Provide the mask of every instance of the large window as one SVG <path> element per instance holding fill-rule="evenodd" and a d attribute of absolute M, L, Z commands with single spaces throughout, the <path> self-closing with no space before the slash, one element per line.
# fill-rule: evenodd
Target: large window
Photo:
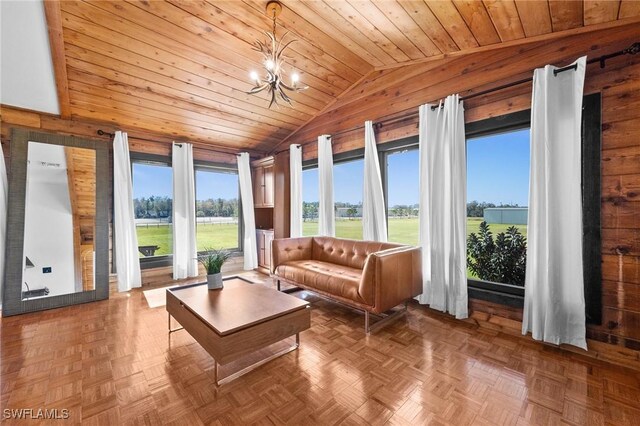
<path fill-rule="evenodd" d="M 302 178 L 303 184 L 303 191 L 302 195 L 303 199 L 303 236 L 313 236 L 318 234 L 318 208 L 319 204 L 318 189 L 318 167 L 308 168 L 303 170 Z"/>
<path fill-rule="evenodd" d="M 152 162 L 140 162 L 134 161 L 132 165 L 133 177 L 133 198 L 139 255 L 146 258 L 172 254 L 172 236 L 172 168 L 167 164 Z"/>
<path fill-rule="evenodd" d="M 529 180 L 530 142 L 530 131 L 528 127 L 497 133 L 491 133 L 467 139 L 467 235 L 468 277 L 487 281 L 523 286 L 525 273 Z"/>
<path fill-rule="evenodd" d="M 209 249 L 239 249 L 239 187 L 238 176 L 235 171 L 202 168 L 196 170 L 195 176 L 196 182 L 196 208 L 197 234 L 197 248 L 199 252 Z"/>
<path fill-rule="evenodd" d="M 358 159 L 341 162 L 334 164 L 334 186 L 336 229 L 336 237 L 352 239 L 362 239 L 363 232 L 362 225 L 362 204 L 364 169 L 364 159 L 360 158 Z"/>
<path fill-rule="evenodd" d="M 362 239 L 362 205 L 364 162 L 362 158 L 339 161 L 334 162 L 333 175 L 336 237 L 355 239 Z M 318 209 L 319 205 L 318 188 L 318 168 L 315 166 L 303 169 L 303 236 L 309 236 L 318 235 Z"/>
<path fill-rule="evenodd" d="M 417 245 L 419 241 L 419 224 L 418 220 L 419 198 L 419 151 L 415 146 L 408 149 L 391 151 L 386 154 L 387 174 L 387 194 L 388 240 L 392 242 Z"/>

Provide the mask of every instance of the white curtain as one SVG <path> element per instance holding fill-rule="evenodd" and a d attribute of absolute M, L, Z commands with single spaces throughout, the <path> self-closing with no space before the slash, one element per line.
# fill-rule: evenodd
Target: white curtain
<path fill-rule="evenodd" d="M 528 220 L 528 241 L 525 286 L 525 298 L 522 333 L 531 331 L 534 339 L 556 344 L 565 343 L 577 346 L 586 350 L 585 303 L 583 281 L 582 244 L 581 163 L 581 114 L 586 56 L 575 61 L 576 69 L 554 74 L 555 67 L 548 65 L 543 69 L 535 69 L 534 74 L 532 102 L 530 184 Z"/>
<path fill-rule="evenodd" d="M 8 192 L 8 182 L 5 161 L 2 146 L 0 142 L 0 306 L 1 306 L 3 298 L 5 255 L 6 233 L 6 228 Z"/>
<path fill-rule="evenodd" d="M 385 203 L 382 184 L 381 175 L 374 130 L 372 121 L 365 121 L 365 128 L 364 181 L 364 188 L 362 209 L 363 221 L 363 239 L 367 240 L 387 242 L 387 226 L 385 210 Z"/>
<path fill-rule="evenodd" d="M 242 213 L 244 225 L 244 241 L 243 245 L 244 255 L 244 270 L 251 270 L 258 267 L 255 219 L 250 163 L 250 157 L 248 153 L 240 153 L 238 156 L 238 169 L 242 207 Z"/>
<path fill-rule="evenodd" d="M 191 143 L 173 143 L 172 156 L 173 182 L 173 233 L 173 279 L 181 279 L 198 276 L 196 232 L 195 196 L 195 185 L 193 159 L 193 148 Z"/>
<path fill-rule="evenodd" d="M 127 133 L 116 130 L 113 143 L 114 151 L 114 221 L 115 243 L 115 258 L 118 286 L 118 290 L 122 292 L 141 286 L 141 278 L 136 229 L 133 205 L 133 194 L 130 158 Z"/>
<path fill-rule="evenodd" d="M 335 237 L 335 219 L 334 202 L 333 179 L 333 158 L 331 138 L 330 135 L 323 135 L 318 137 L 318 162 L 319 190 L 318 235 Z"/>
<path fill-rule="evenodd" d="M 302 237 L 303 217 L 303 213 L 302 208 L 303 204 L 302 195 L 302 145 L 291 144 L 290 147 L 290 238 Z"/>
<path fill-rule="evenodd" d="M 420 303 L 427 304 L 434 309 L 451 313 L 458 319 L 467 318 L 468 314 L 467 280 L 466 275 L 466 144 L 464 126 L 464 110 L 458 95 L 451 95 L 440 105 L 422 105 L 419 110 L 420 188 L 420 207 L 419 211 L 420 243 L 422 247 L 423 273 L 423 293 L 418 299 Z"/>

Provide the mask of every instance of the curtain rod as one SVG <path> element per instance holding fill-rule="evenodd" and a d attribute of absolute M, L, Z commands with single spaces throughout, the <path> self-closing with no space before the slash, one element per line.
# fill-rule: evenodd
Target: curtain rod
<path fill-rule="evenodd" d="M 212 149 L 199 145 L 196 147 L 212 152 L 228 155 L 238 155 L 237 153 Z M 115 137 L 115 133 L 111 133 L 103 131 L 102 129 L 98 129 L 96 132 L 97 135 L 102 136 L 107 136 L 111 138 Z M 158 141 L 156 140 L 138 137 L 133 136 L 131 138 L 136 140 L 149 142 L 158 143 Z M 179 143 L 173 142 L 180 147 L 182 147 L 182 143 Z"/>
<path fill-rule="evenodd" d="M 606 60 L 619 56 L 628 54 L 633 55 L 640 53 L 640 42 L 635 42 L 627 48 L 610 54 L 603 55 L 599 57 L 588 60 L 586 64 L 600 63 L 600 68 L 605 68 Z M 459 98 L 460 101 L 466 100 L 482 96 L 491 93 L 513 87 L 532 81 L 534 77 L 530 77 L 513 82 L 508 83 L 489 89 L 467 95 Z M 401 116 L 387 119 L 383 119 L 373 124 L 378 131 L 382 126 L 413 119 L 420 114 L 416 111 L 412 111 Z M 361 129 L 364 127 L 360 125 L 336 132 L 332 136 L 340 135 Z M 553 70 L 555 74 L 577 68 L 575 64 Z M 274 154 L 278 154 L 286 151 L 286 149 L 275 152 Z M 437 106 L 432 106 L 432 110 L 438 108 Z"/>

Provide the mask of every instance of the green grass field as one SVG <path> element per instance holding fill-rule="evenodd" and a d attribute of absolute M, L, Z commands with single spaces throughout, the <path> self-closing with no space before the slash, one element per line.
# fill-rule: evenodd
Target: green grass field
<path fill-rule="evenodd" d="M 234 248 L 238 246 L 238 224 L 198 224 L 197 233 L 197 245 L 199 251 L 209 248 Z M 161 226 L 137 227 L 138 245 L 157 245 L 161 247 L 155 255 L 163 255 L 171 253 L 172 241 L 171 225 L 162 225 Z M 389 241 L 414 245 L 418 245 L 418 218 L 390 218 L 389 223 Z M 362 239 L 362 223 L 360 219 L 355 220 L 337 220 L 336 225 L 336 236 L 343 238 Z M 467 235 L 478 231 L 482 218 L 467 218 Z M 314 235 L 317 231 L 318 226 L 317 222 L 303 222 L 303 235 Z M 491 230 L 494 235 L 500 232 L 504 232 L 511 225 L 499 224 L 491 224 Z M 527 232 L 527 225 L 515 225 L 526 238 Z"/>
<path fill-rule="evenodd" d="M 197 224 L 197 247 L 198 251 L 203 251 L 207 248 L 238 248 L 238 225 L 226 223 L 222 224 L 207 224 Z M 156 255 L 164 255 L 172 253 L 172 226 L 168 225 L 154 226 L 147 227 L 137 227 L 138 244 L 141 246 L 148 245 L 157 245 L 161 247 L 154 254 Z M 140 257 L 144 257 L 140 253 Z"/>

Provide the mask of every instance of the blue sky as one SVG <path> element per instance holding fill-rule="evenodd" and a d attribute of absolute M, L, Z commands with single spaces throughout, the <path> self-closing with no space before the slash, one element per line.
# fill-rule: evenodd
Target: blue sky
<path fill-rule="evenodd" d="M 497 203 L 516 203 L 525 207 L 528 203 L 529 163 L 529 130 L 525 129 L 511 132 L 467 140 L 467 199 Z M 419 158 L 417 150 L 411 150 L 388 156 L 388 206 L 418 204 L 419 180 Z M 357 203 L 362 201 L 363 160 L 336 164 L 334 168 L 334 187 L 335 201 Z M 309 202 L 318 201 L 318 176 L 317 169 L 310 169 L 303 172 L 303 200 Z"/>
<path fill-rule="evenodd" d="M 497 203 L 516 203 L 525 207 L 528 203 L 529 161 L 529 129 L 467 140 L 467 199 Z M 402 152 L 388 156 L 388 168 L 389 206 L 418 204 L 418 150 Z M 152 195 L 171 196 L 172 188 L 172 173 L 170 168 L 134 163 L 133 171 L 134 191 L 134 198 L 147 197 Z M 362 202 L 363 184 L 363 159 L 334 164 L 334 187 L 335 201 L 357 203 Z M 197 199 L 220 198 L 227 199 L 238 197 L 238 175 L 197 171 L 196 176 Z M 310 202 L 318 200 L 318 177 L 317 168 L 303 171 L 303 200 Z"/>
<path fill-rule="evenodd" d="M 168 167 L 157 166 L 138 163 L 134 163 L 133 168 L 133 186 L 134 198 L 149 197 L 153 195 L 160 196 L 172 196 L 172 170 Z M 198 200 L 215 199 L 219 198 L 226 199 L 238 198 L 238 178 L 236 174 L 216 173 L 205 171 L 196 171 L 195 177 L 196 183 L 196 197 Z"/>
<path fill-rule="evenodd" d="M 467 200 L 473 200 L 497 203 L 516 203 L 523 207 L 528 205 L 530 153 L 530 129 L 525 129 L 516 131 L 467 140 Z"/>

